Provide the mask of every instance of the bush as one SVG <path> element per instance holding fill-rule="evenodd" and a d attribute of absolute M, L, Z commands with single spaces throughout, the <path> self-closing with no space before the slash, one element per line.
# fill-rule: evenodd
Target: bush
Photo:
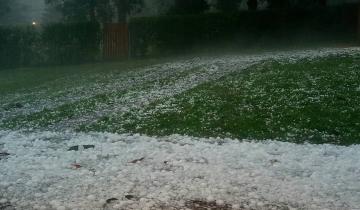
<path fill-rule="evenodd" d="M 45 26 L 42 35 L 42 41 L 45 48 L 45 54 L 47 63 L 52 64 L 68 64 L 90 62 L 94 61 L 99 59 L 100 51 L 100 41 L 101 37 L 100 28 L 99 24 L 95 23 L 90 23 L 58 23 Z"/>
<path fill-rule="evenodd" d="M 1 26 L 0 29 L 0 68 L 9 68 L 21 66 L 26 66 L 35 64 L 41 62 L 40 47 L 41 37 L 39 32 L 36 28 L 32 27 L 23 27 L 19 26 L 15 27 Z"/>
<path fill-rule="evenodd" d="M 39 65 L 66 64 L 71 64 L 89 62 L 98 60 L 100 55 L 100 42 L 101 38 L 100 27 L 97 23 L 59 23 L 47 25 L 41 29 L 39 27 L 27 26 L 0 26 L 0 69 Z"/>
<path fill-rule="evenodd" d="M 307 43 L 334 42 L 348 42 L 354 40 L 356 35 L 356 8 L 350 7 L 338 7 L 313 10 L 269 10 L 254 12 L 248 11 L 230 14 L 221 13 L 179 16 L 147 17 L 133 18 L 130 22 L 131 44 L 130 44 L 132 56 L 140 56 L 159 55 L 189 52 L 206 46 L 223 45 L 227 44 L 234 48 L 242 49 L 252 47 L 258 47 L 268 45 L 273 45 L 276 47 L 282 45 L 291 45 Z"/>
<path fill-rule="evenodd" d="M 208 3 L 204 0 L 175 0 L 173 7 L 170 9 L 170 13 L 173 14 L 199 14 L 205 12 L 209 7 Z"/>

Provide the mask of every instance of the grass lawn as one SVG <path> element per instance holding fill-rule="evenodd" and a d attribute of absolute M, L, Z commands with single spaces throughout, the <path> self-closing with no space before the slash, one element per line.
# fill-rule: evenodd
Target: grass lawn
<path fill-rule="evenodd" d="M 134 118 L 130 123 L 117 127 L 119 121 L 124 119 L 116 116 L 106 117 L 87 130 L 107 131 L 116 132 L 125 128 L 129 132 L 136 132 L 159 136 L 175 134 L 173 133 L 202 137 L 226 137 L 242 139 L 275 139 L 299 143 L 306 142 L 314 143 L 351 144 L 360 143 L 360 64 L 358 58 L 347 57 L 339 58 L 334 57 L 313 61 L 303 61 L 292 64 L 283 64 L 273 61 L 269 61 L 253 66 L 242 72 L 237 72 L 226 76 L 214 82 L 206 83 L 172 98 L 156 102 L 150 105 L 140 118 L 137 113 L 133 115 L 129 114 L 126 118 Z"/>
<path fill-rule="evenodd" d="M 144 60 L 57 67 L 32 68 L 0 71 L 0 169 L 0 208 L 33 209 L 181 209 L 319 209 L 355 209 L 359 206 L 360 138 L 360 48 L 324 49 L 262 53 L 244 55 L 225 55 L 175 59 L 171 60 Z"/>
<path fill-rule="evenodd" d="M 157 136 L 176 134 L 189 135 L 199 137 L 214 137 L 258 140 L 273 139 L 298 143 L 327 143 L 343 145 L 358 144 L 360 140 L 360 55 L 345 56 L 328 57 L 319 59 L 306 59 L 295 61 L 286 61 L 268 60 L 259 62 L 241 71 L 233 71 L 218 78 L 203 83 L 167 97 L 157 97 L 138 106 L 128 106 L 139 102 L 131 101 L 141 93 L 147 95 L 154 92 L 154 86 L 158 92 L 174 87 L 185 78 L 207 73 L 202 68 L 194 66 L 184 71 L 161 70 L 157 73 L 151 70 L 134 75 L 124 73 L 159 61 L 149 61 L 86 65 L 69 67 L 30 69 L 21 69 L 14 72 L 8 71 L 0 71 L 0 96 L 10 101 L 2 101 L 0 105 L 6 112 L 0 125 L 0 129 L 21 129 L 25 128 L 46 129 L 57 129 L 65 125 L 78 131 L 92 131 L 126 133 L 140 133 Z M 54 103 L 60 97 L 65 97 L 61 103 Z M 40 102 L 43 98 L 46 102 L 43 108 Z M 150 73 L 154 73 L 154 77 L 146 77 Z M 145 79 L 135 80 L 139 75 Z M 134 81 L 123 86 L 129 80 Z M 36 111 L 27 111 L 35 107 Z"/>
<path fill-rule="evenodd" d="M 56 88 L 61 89 L 67 88 L 66 84 L 72 86 L 76 85 L 79 86 L 82 80 L 87 80 L 84 82 L 97 82 L 98 77 L 95 77 L 99 74 L 108 74 L 113 72 L 122 73 L 138 68 L 158 63 L 163 61 L 147 59 L 141 60 L 131 60 L 120 62 L 98 63 L 78 65 L 68 66 L 57 66 L 26 68 L 0 70 L 0 96 L 8 94 L 15 94 L 24 91 L 33 91 L 34 88 L 43 88 L 51 89 L 52 92 L 56 92 Z M 74 80 L 78 83 L 73 83 Z"/>

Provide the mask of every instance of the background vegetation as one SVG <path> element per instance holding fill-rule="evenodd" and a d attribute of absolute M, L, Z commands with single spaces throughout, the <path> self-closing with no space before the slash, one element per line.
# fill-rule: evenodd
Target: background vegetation
<path fill-rule="evenodd" d="M 0 26 L 0 68 L 9 68 L 25 66 L 61 64 L 71 64 L 95 61 L 99 59 L 100 53 L 101 30 L 98 24 L 93 22 L 84 22 L 82 23 L 60 23 L 48 25 L 41 29 L 34 26 Z"/>
<path fill-rule="evenodd" d="M 334 43 L 348 43 L 356 41 L 357 9 L 352 7 L 333 7 L 313 10 L 291 9 L 293 10 L 282 10 L 246 11 L 238 13 L 215 13 L 192 15 L 185 15 L 133 18 L 130 22 L 132 56 L 164 55 L 168 54 L 189 52 L 210 46 L 221 48 L 229 48 L 233 50 L 257 47 L 273 46 L 278 48 L 282 46 L 298 46 Z"/>

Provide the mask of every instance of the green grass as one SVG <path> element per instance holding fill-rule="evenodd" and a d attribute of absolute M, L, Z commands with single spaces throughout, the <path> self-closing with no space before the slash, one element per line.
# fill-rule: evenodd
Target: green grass
<path fill-rule="evenodd" d="M 53 125 L 87 116 L 96 116 L 97 112 L 104 108 L 111 108 L 107 115 L 88 122 L 82 122 L 72 127 L 78 131 L 93 131 L 122 133 L 127 132 L 160 136 L 179 134 L 201 137 L 225 137 L 242 139 L 261 140 L 269 139 L 301 143 L 307 142 L 316 144 L 327 143 L 342 145 L 360 144 L 360 56 L 344 56 L 310 60 L 304 60 L 294 63 L 267 61 L 253 66 L 245 70 L 232 73 L 217 80 L 202 84 L 194 88 L 172 97 L 158 100 L 140 107 L 111 112 L 111 109 L 123 105 L 117 103 L 124 97 L 130 97 L 140 91 L 150 89 L 155 84 L 144 82 L 123 91 L 110 91 L 67 103 L 51 108 L 46 108 L 33 113 L 20 115 L 4 121 L 0 125 L 0 129 L 11 129 L 32 128 L 47 129 Z M 65 67 L 28 69 L 20 69 L 13 71 L 0 71 L 0 96 L 5 95 L 30 93 L 38 91 L 45 91 L 41 97 L 55 98 L 61 95 L 58 91 L 62 92 L 75 87 L 91 84 L 105 84 L 109 82 L 117 82 L 106 77 L 111 74 L 121 75 L 138 67 L 159 63 L 159 61 L 130 61 L 120 63 L 98 64 Z M 201 73 L 201 68 L 186 72 L 176 72 L 169 78 L 160 79 L 155 82 L 160 86 L 174 85 L 178 79 L 187 77 L 193 72 Z M 24 104 L 8 103 L 4 110 L 16 110 Z M 42 98 L 34 98 L 29 100 L 39 100 Z"/>
<path fill-rule="evenodd" d="M 113 94 L 100 94 L 93 97 L 62 105 L 53 109 L 48 109 L 46 108 L 39 112 L 32 114 L 26 115 L 22 115 L 5 122 L 3 126 L 9 129 L 26 128 L 37 128 L 46 127 L 65 120 L 70 120 L 76 117 L 79 117 L 83 114 L 87 114 L 95 111 L 98 103 L 110 104 L 115 103 L 111 100 L 117 95 L 121 95 L 123 93 L 115 93 Z"/>
<path fill-rule="evenodd" d="M 136 113 L 123 116 L 108 116 L 85 130 L 109 131 L 114 132 L 120 131 L 137 132 L 158 136 L 169 135 L 174 133 L 202 137 L 229 137 L 233 138 L 262 140 L 267 139 L 275 139 L 299 143 L 307 142 L 314 143 L 328 143 L 346 145 L 360 143 L 360 65 L 359 58 L 346 57 L 340 58 L 335 57 L 314 61 L 304 61 L 293 64 L 283 64 L 276 62 L 267 62 L 252 67 L 244 71 L 231 74 L 215 82 L 204 84 L 166 101 L 159 101 L 150 105 L 144 113 L 140 114 Z M 126 119 L 128 123 L 121 124 L 117 122 Z M 170 105 L 164 106 L 165 102 Z"/>
<path fill-rule="evenodd" d="M 166 60 L 146 59 L 142 60 L 131 60 L 119 62 L 101 63 L 86 64 L 69 66 L 54 66 L 31 68 L 24 68 L 0 70 L 0 96 L 3 95 L 17 93 L 22 91 L 26 92 L 35 88 L 50 88 L 53 90 L 63 90 L 65 89 L 64 85 L 79 85 L 80 79 L 87 80 L 83 82 L 96 82 L 96 78 L 92 78 L 91 74 L 107 74 L 111 72 L 122 73 L 138 68 L 163 62 Z M 76 81 L 76 83 L 70 82 L 72 81 Z"/>
<path fill-rule="evenodd" d="M 91 118 L 97 115 L 97 111 L 103 111 L 100 109 L 108 109 L 111 110 L 122 105 L 118 103 L 122 97 L 130 97 L 138 92 L 145 91 L 155 85 L 154 83 L 159 86 L 174 85 L 177 79 L 181 79 L 188 76 L 190 74 L 195 71 L 202 71 L 198 68 L 194 68 L 189 71 L 183 72 L 175 72 L 171 74 L 171 77 L 166 77 L 161 79 L 158 76 L 155 81 L 141 81 L 129 87 L 125 90 L 120 90 L 112 89 L 106 92 L 89 97 L 85 97 L 74 102 L 70 102 L 51 108 L 45 108 L 40 111 L 28 114 L 17 116 L 3 121 L 0 127 L 7 129 L 48 129 L 54 126 L 56 126 L 62 123 L 69 126 L 68 122 L 72 120 L 76 122 L 76 119 L 80 119 L 84 117 Z M 24 105 L 21 103 L 11 103 L 5 105 L 4 110 L 11 111 L 15 111 Z M 79 78 L 71 83 L 80 86 L 85 85 Z M 53 86 L 49 94 L 53 97 L 58 96 Z M 110 78 L 107 82 L 111 84 L 118 82 L 118 79 Z M 75 124 L 72 128 L 83 127 L 88 124 Z M 96 83 L 99 81 L 93 81 L 88 79 L 86 83 Z M 106 77 L 106 71 L 103 71 L 105 79 Z M 89 70 L 88 74 L 95 73 L 90 71 Z M 47 90 L 50 87 L 46 87 Z"/>

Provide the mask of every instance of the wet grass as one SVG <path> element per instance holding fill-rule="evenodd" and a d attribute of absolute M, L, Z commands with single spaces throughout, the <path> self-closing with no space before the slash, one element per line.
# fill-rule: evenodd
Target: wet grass
<path fill-rule="evenodd" d="M 179 134 L 203 137 L 227 137 L 243 139 L 254 139 L 258 140 L 271 139 L 300 143 L 327 143 L 343 145 L 358 144 L 360 139 L 360 61 L 358 57 L 334 57 L 315 61 L 303 61 L 292 64 L 287 64 L 270 61 L 252 67 L 244 71 L 231 74 L 215 82 L 207 83 L 169 99 L 151 104 L 143 113 L 130 113 L 122 117 L 113 116 L 105 117 L 95 124 L 88 127 L 88 130 L 119 132 L 136 132 L 159 136 Z M 123 120 L 127 119 L 126 123 L 118 124 L 119 120 Z"/>
<path fill-rule="evenodd" d="M 171 75 L 166 75 L 162 77 L 158 77 L 153 81 L 144 81 L 142 80 L 132 84 L 123 90 L 109 89 L 103 93 L 88 97 L 83 97 L 82 99 L 60 105 L 50 108 L 45 107 L 39 111 L 27 114 L 22 114 L 5 120 L 0 124 L 0 128 L 9 129 L 58 129 L 74 129 L 81 130 L 81 128 L 86 127 L 88 122 L 98 118 L 100 116 L 105 112 L 110 112 L 114 111 L 126 103 L 127 99 L 131 101 L 133 97 L 136 97 L 136 93 L 149 90 L 155 86 L 159 86 L 162 87 L 175 85 L 176 81 L 184 78 L 197 71 L 202 71 L 198 68 L 194 68 L 186 71 L 172 72 Z M 24 104 L 19 102 L 7 104 L 3 107 L 4 110 L 9 112 L 24 108 Z M 108 78 L 108 84 L 113 85 L 118 82 L 117 78 Z M 82 83 L 77 80 L 74 84 L 82 85 Z M 93 83 L 98 84 L 96 81 L 88 81 L 88 83 Z M 125 74 L 123 78 L 129 78 Z M 55 96 L 60 94 L 53 93 Z M 130 75 L 129 79 L 132 79 Z M 43 98 L 39 98 L 40 101 Z"/>
<path fill-rule="evenodd" d="M 155 87 L 175 86 L 177 81 L 190 76 L 195 72 L 201 74 L 203 70 L 197 69 L 181 72 L 168 73 L 155 81 L 141 82 L 121 91 L 114 90 L 86 97 L 50 108 L 44 108 L 29 114 L 24 114 L 4 120 L 0 127 L 4 129 L 43 129 L 56 128 L 62 124 L 78 131 L 92 131 L 126 133 L 141 133 L 154 136 L 177 134 L 205 137 L 214 137 L 259 140 L 272 139 L 300 143 L 328 143 L 341 145 L 360 144 L 360 56 L 343 56 L 311 60 L 302 60 L 295 63 L 271 61 L 262 62 L 245 70 L 232 73 L 217 80 L 205 83 L 175 96 L 152 101 L 141 106 L 131 106 L 131 100 L 138 92 L 150 90 Z M 131 62 L 125 63 L 97 64 L 69 67 L 57 67 L 53 71 L 47 68 L 31 70 L 19 69 L 13 75 L 6 71 L 0 72 L 0 95 L 18 94 L 26 101 L 26 96 L 20 95 L 28 92 L 45 91 L 40 97 L 57 97 L 63 94 L 73 95 L 65 91 L 93 83 L 101 86 L 118 81 L 107 75 L 120 75 L 135 68 L 152 64 L 154 61 Z M 12 103 L 4 103 L 3 110 L 10 112 L 23 108 L 26 103 L 16 101 Z M 102 109 L 109 109 L 98 116 Z M 31 100 L 41 100 L 41 98 L 32 98 Z M 123 104 L 128 107 L 122 109 Z"/>
<path fill-rule="evenodd" d="M 93 97 L 62 105 L 53 109 L 48 109 L 46 108 L 39 112 L 33 114 L 25 115 L 21 115 L 5 122 L 2 126 L 8 129 L 34 129 L 47 127 L 55 124 L 61 121 L 74 119 L 75 118 L 81 118 L 82 115 L 91 113 L 96 111 L 96 108 L 100 103 L 105 104 L 113 104 L 115 98 L 123 93 L 114 93 L 112 94 L 100 94 Z"/>
<path fill-rule="evenodd" d="M 166 60 L 146 59 L 142 60 L 133 60 L 118 62 L 100 63 L 66 66 L 56 66 L 27 68 L 9 69 L 0 71 L 0 96 L 8 94 L 23 92 L 27 92 L 34 88 L 39 88 L 55 90 L 64 90 L 64 85 L 79 85 L 79 81 L 84 80 L 87 82 L 95 81 L 97 80 L 90 75 L 95 75 L 100 73 L 105 74 L 112 73 L 110 72 L 122 73 L 153 64 L 164 62 Z M 56 82 L 60 80 L 60 84 Z M 77 81 L 75 83 L 70 81 Z"/>

